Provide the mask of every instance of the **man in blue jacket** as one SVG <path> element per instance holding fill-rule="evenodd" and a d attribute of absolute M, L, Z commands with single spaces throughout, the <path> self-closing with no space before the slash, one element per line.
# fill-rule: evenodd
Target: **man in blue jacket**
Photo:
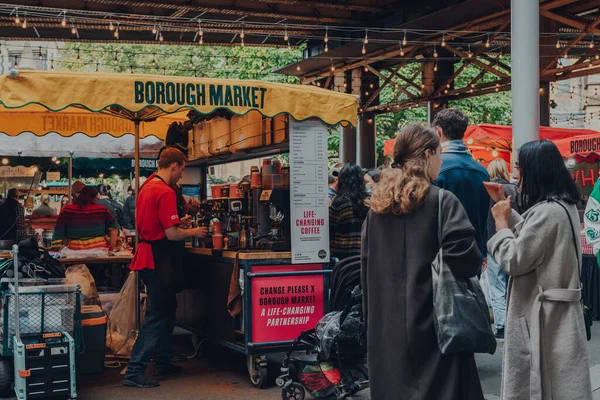
<path fill-rule="evenodd" d="M 463 140 L 468 124 L 468 119 L 460 110 L 452 108 L 440 111 L 434 119 L 433 126 L 441 137 L 442 143 L 442 164 L 440 173 L 436 183 L 439 187 L 450 191 L 457 197 L 465 209 L 470 221 L 475 229 L 475 239 L 482 255 L 486 255 L 487 235 L 487 223 L 490 207 L 490 198 L 483 184 L 484 181 L 489 181 L 489 174 L 481 164 L 475 160 Z"/>

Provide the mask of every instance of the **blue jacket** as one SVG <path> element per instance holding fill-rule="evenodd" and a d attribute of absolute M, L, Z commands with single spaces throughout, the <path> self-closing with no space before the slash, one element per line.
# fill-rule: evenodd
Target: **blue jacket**
<path fill-rule="evenodd" d="M 489 181 L 489 174 L 483 166 L 473 158 L 467 147 L 462 140 L 448 141 L 448 146 L 443 146 L 441 172 L 435 184 L 439 187 L 448 190 L 454 194 L 464 207 L 472 225 L 475 229 L 475 239 L 482 255 L 487 254 L 487 224 L 490 208 L 490 198 L 483 184 L 484 181 Z"/>

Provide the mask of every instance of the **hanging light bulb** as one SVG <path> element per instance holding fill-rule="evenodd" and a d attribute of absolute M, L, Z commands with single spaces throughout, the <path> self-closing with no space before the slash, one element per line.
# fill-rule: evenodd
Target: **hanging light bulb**
<path fill-rule="evenodd" d="M 54 70 L 53 59 L 51 59 L 51 61 L 50 70 Z"/>
<path fill-rule="evenodd" d="M 109 30 L 112 31 L 115 29 L 112 19 L 112 17 L 109 17 Z"/>
<path fill-rule="evenodd" d="M 438 70 L 438 64 L 436 60 L 434 67 L 434 72 L 437 72 Z"/>
<path fill-rule="evenodd" d="M 367 65 L 365 65 L 364 68 L 364 72 L 368 72 L 369 70 Z"/>
<path fill-rule="evenodd" d="M 328 35 L 328 28 L 326 25 L 326 30 L 324 39 L 324 43 L 328 43 L 329 40 Z"/>
<path fill-rule="evenodd" d="M 15 24 L 19 25 L 21 22 L 18 12 L 16 12 L 16 15 L 14 20 Z"/>
<path fill-rule="evenodd" d="M 117 54 L 119 53 L 115 52 L 114 63 L 116 66 L 118 63 L 118 58 Z"/>
<path fill-rule="evenodd" d="M 332 63 L 330 68 L 331 70 L 331 72 L 334 72 L 336 69 L 334 65 Z"/>
<path fill-rule="evenodd" d="M 407 44 L 407 31 L 405 28 L 404 33 L 404 35 L 402 43 L 403 46 L 406 46 Z"/>
<path fill-rule="evenodd" d="M 189 68 L 191 68 L 189 69 L 193 68 L 193 58 L 194 57 L 190 56 Z"/>
<path fill-rule="evenodd" d="M 368 35 L 368 29 L 365 33 L 365 37 L 363 42 L 366 46 L 369 42 Z"/>
<path fill-rule="evenodd" d="M 263 70 L 264 72 L 265 66 L 264 61 L 263 63 L 262 61 L 260 68 L 261 73 Z"/>
<path fill-rule="evenodd" d="M 203 36 L 200 36 L 199 40 L 199 44 L 202 45 L 204 44 Z"/>
<path fill-rule="evenodd" d="M 73 35 L 77 35 L 77 31 L 78 32 L 76 27 L 75 27 L 74 23 L 72 23 L 72 27 L 71 32 Z"/>
<path fill-rule="evenodd" d="M 245 33 L 243 27 L 242 30 L 240 34 L 240 38 L 243 39 L 245 38 Z"/>
<path fill-rule="evenodd" d="M 66 18 L 66 12 L 63 12 L 63 17 L 61 22 L 61 26 L 64 27 L 66 27 L 67 23 Z"/>
<path fill-rule="evenodd" d="M 159 31 L 159 42 L 163 42 L 164 40 L 162 33 L 162 32 Z"/>
<path fill-rule="evenodd" d="M 241 47 L 244 47 L 245 46 L 244 41 L 244 39 L 245 38 L 241 37 L 241 42 L 240 43 Z"/>
<path fill-rule="evenodd" d="M 152 67 L 156 67 L 156 53 L 153 54 Z"/>
<path fill-rule="evenodd" d="M 116 29 L 114 33 L 114 37 L 117 39 L 119 39 L 119 24 L 118 22 Z"/>
<path fill-rule="evenodd" d="M 17 56 L 15 56 L 14 61 L 14 68 L 17 69 L 18 67 L 18 60 Z"/>
<path fill-rule="evenodd" d="M 490 43 L 490 36 L 488 33 L 487 38 L 487 40 L 485 44 L 486 49 L 487 48 L 490 48 L 491 44 Z"/>
<path fill-rule="evenodd" d="M 326 45 L 325 43 L 324 51 L 326 54 L 329 50 L 327 43 Z"/>
<path fill-rule="evenodd" d="M 289 40 L 288 32 L 287 27 L 287 25 L 285 25 L 284 40 L 286 42 L 290 41 Z"/>
<path fill-rule="evenodd" d="M 288 50 L 291 50 L 291 45 L 288 39 L 287 44 Z"/>
<path fill-rule="evenodd" d="M 443 33 L 442 42 L 441 41 L 441 46 L 444 47 L 446 46 L 445 37 L 445 33 Z"/>
<path fill-rule="evenodd" d="M 366 54 L 366 49 L 365 44 L 363 44 L 362 49 L 362 53 L 363 55 Z"/>
<path fill-rule="evenodd" d="M 558 60 L 558 65 L 559 69 L 563 69 L 564 67 L 561 61 L 562 60 Z"/>
<path fill-rule="evenodd" d="M 25 30 L 28 26 L 27 22 L 27 18 L 25 14 L 22 25 L 23 30 L 24 28 Z"/>
<path fill-rule="evenodd" d="M 76 61 L 79 62 L 81 61 L 80 53 L 80 49 L 77 49 L 77 56 Z"/>
<path fill-rule="evenodd" d="M 471 47 L 469 44 L 468 51 L 468 57 L 469 59 L 472 58 L 473 55 L 471 51 Z"/>
<path fill-rule="evenodd" d="M 405 54 L 404 50 L 403 49 L 403 48 L 401 41 L 399 45 L 400 49 L 400 55 L 402 58 Z"/>
<path fill-rule="evenodd" d="M 301 68 L 299 64 L 297 62 L 296 70 L 299 71 L 301 70 Z"/>
<path fill-rule="evenodd" d="M 99 62 L 96 62 L 96 66 L 95 71 L 98 72 L 99 70 Z"/>
<path fill-rule="evenodd" d="M 43 58 L 42 49 L 40 45 L 39 50 L 39 60 L 43 60 Z"/>
<path fill-rule="evenodd" d="M 438 55 L 435 43 L 434 45 L 434 49 L 433 56 L 434 58 L 438 58 Z"/>
<path fill-rule="evenodd" d="M 157 33 L 157 31 L 156 24 L 154 24 L 151 32 L 152 32 L 153 35 L 156 35 Z"/>
<path fill-rule="evenodd" d="M 559 36 L 557 39 L 556 46 L 555 44 L 556 49 L 560 49 L 561 47 L 560 40 Z"/>
<path fill-rule="evenodd" d="M 598 60 L 600 59 L 600 55 L 598 52 L 595 56 L 595 59 Z"/>

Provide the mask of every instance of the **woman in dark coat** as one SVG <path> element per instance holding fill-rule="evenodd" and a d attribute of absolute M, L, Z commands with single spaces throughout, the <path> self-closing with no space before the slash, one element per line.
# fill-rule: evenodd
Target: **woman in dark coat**
<path fill-rule="evenodd" d="M 437 229 L 439 189 L 431 184 L 438 176 L 441 164 L 441 147 L 439 138 L 435 132 L 420 125 L 412 125 L 399 132 L 394 151 L 395 158 L 393 167 L 383 171 L 380 183 L 375 185 L 370 203 L 371 209 L 363 226 L 362 239 L 362 280 L 365 317 L 368 331 L 368 351 L 371 398 L 379 400 L 484 400 L 473 353 L 463 353 L 442 355 L 438 346 L 433 321 L 433 305 L 431 264 L 439 249 Z M 444 260 L 456 276 L 475 277 L 482 258 L 473 237 L 474 229 L 459 201 L 451 192 L 445 191 L 441 216 L 443 223 L 441 243 L 444 249 Z"/>

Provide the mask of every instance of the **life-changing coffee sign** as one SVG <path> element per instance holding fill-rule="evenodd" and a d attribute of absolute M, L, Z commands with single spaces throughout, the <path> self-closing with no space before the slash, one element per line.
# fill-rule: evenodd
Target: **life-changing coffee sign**
<path fill-rule="evenodd" d="M 134 85 L 134 96 L 136 104 L 167 105 L 195 106 L 230 107 L 242 107 L 258 109 L 264 108 L 268 89 L 261 87 L 245 85 L 221 84 L 197 84 L 176 82 L 152 81 L 136 81 Z"/>

